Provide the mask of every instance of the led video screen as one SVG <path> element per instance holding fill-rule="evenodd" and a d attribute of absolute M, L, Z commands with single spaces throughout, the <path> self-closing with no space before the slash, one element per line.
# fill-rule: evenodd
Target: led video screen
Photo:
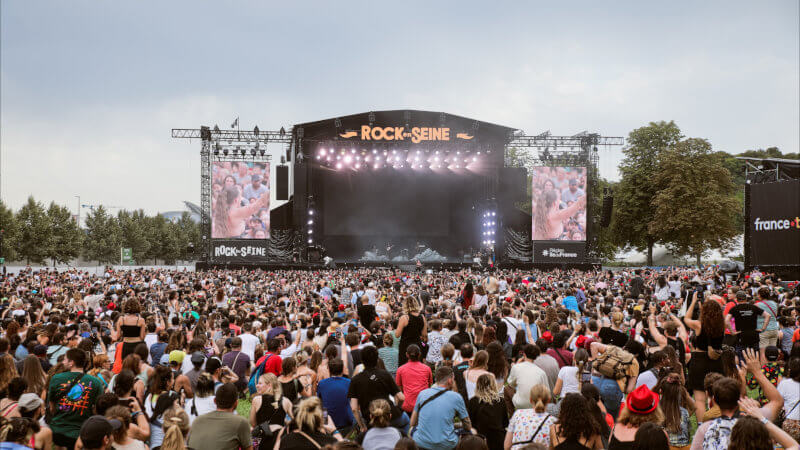
<path fill-rule="evenodd" d="M 774 182 L 748 185 L 750 199 L 749 204 L 748 219 L 749 244 L 747 248 L 750 257 L 749 264 L 754 266 L 763 265 L 800 265 L 800 205 L 800 180 Z"/>
<path fill-rule="evenodd" d="M 587 179 L 585 167 L 534 167 L 532 173 L 532 231 L 531 235 L 533 241 L 586 241 L 586 199 Z"/>
<path fill-rule="evenodd" d="M 268 162 L 220 161 L 212 163 L 212 192 L 211 205 L 212 239 L 268 239 L 270 231 L 270 168 Z"/>

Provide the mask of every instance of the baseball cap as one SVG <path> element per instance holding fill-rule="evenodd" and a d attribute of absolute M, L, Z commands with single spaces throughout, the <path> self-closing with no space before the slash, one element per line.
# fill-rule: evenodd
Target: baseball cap
<path fill-rule="evenodd" d="M 222 363 L 219 359 L 219 358 L 214 357 L 207 359 L 206 366 L 206 371 L 212 374 L 217 370 L 222 367 Z"/>
<path fill-rule="evenodd" d="M 81 427 L 80 432 L 80 438 L 85 448 L 99 448 L 102 444 L 103 438 L 110 435 L 121 427 L 122 423 L 118 420 L 114 419 L 109 420 L 104 417 L 99 415 L 95 415 L 86 420 Z"/>
<path fill-rule="evenodd" d="M 169 361 L 170 363 L 174 362 L 180 364 L 182 364 L 184 358 L 186 354 L 183 351 L 179 350 L 174 350 L 169 353 Z"/>
<path fill-rule="evenodd" d="M 780 355 L 780 351 L 777 346 L 769 346 L 765 348 L 765 356 L 768 361 L 777 361 Z"/>
<path fill-rule="evenodd" d="M 191 362 L 193 365 L 197 365 L 202 364 L 205 360 L 205 356 L 203 353 L 199 352 L 193 352 L 191 356 Z"/>
<path fill-rule="evenodd" d="M 159 362 L 160 365 L 164 366 L 168 366 L 170 362 L 170 358 L 169 354 L 163 354 L 160 359 Z"/>
<path fill-rule="evenodd" d="M 740 290 L 736 292 L 736 300 L 740 302 L 743 301 L 745 301 L 747 298 L 747 294 L 742 290 Z"/>
<path fill-rule="evenodd" d="M 18 401 L 18 407 L 27 412 L 33 411 L 39 408 L 43 403 L 42 399 L 37 395 L 33 393 L 26 393 L 21 395 Z"/>

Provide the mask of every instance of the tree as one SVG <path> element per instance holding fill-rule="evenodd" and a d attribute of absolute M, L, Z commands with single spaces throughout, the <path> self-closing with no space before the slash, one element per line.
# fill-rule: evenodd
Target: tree
<path fill-rule="evenodd" d="M 9 261 L 15 260 L 17 256 L 16 253 L 16 244 L 18 229 L 17 221 L 13 211 L 0 201 L 0 257 L 2 257 Z"/>
<path fill-rule="evenodd" d="M 30 196 L 26 204 L 18 211 L 16 219 L 19 226 L 19 231 L 17 241 L 17 252 L 21 258 L 25 259 L 27 264 L 33 263 L 40 264 L 44 263 L 49 253 L 52 242 L 50 230 L 50 224 L 43 205 Z"/>
<path fill-rule="evenodd" d="M 81 231 L 78 227 L 69 209 L 51 202 L 47 212 L 47 218 L 49 222 L 50 232 L 50 244 L 47 249 L 47 258 L 51 259 L 54 266 L 58 263 L 66 263 L 79 256 L 80 252 L 83 235 Z"/>
<path fill-rule="evenodd" d="M 191 218 L 191 214 L 188 212 L 183 212 L 177 223 L 181 237 L 181 245 L 178 259 L 183 260 L 191 260 L 195 259 L 194 251 L 190 250 L 190 244 L 192 249 L 200 249 L 201 235 L 200 224 L 194 222 Z"/>
<path fill-rule="evenodd" d="M 680 142 L 672 148 L 661 153 L 657 175 L 652 181 L 658 190 L 652 202 L 654 209 L 653 220 L 647 223 L 649 235 L 658 236 L 675 254 L 694 255 L 699 266 L 702 254 L 712 249 L 729 247 L 740 232 L 736 226 L 735 215 L 739 206 L 735 196 L 736 187 L 732 182 L 730 172 L 723 166 L 721 157 L 711 151 L 711 144 L 703 139 L 691 138 Z"/>
<path fill-rule="evenodd" d="M 659 236 L 650 231 L 649 223 L 653 221 L 656 212 L 653 200 L 659 190 L 653 181 L 657 174 L 662 153 L 675 146 L 683 137 L 679 128 L 673 121 L 668 122 L 660 121 L 634 130 L 629 133 L 628 144 L 623 150 L 624 157 L 619 167 L 621 179 L 615 191 L 615 203 L 612 235 L 620 246 L 635 248 L 640 251 L 647 249 L 647 265 L 653 265 L 652 249 L 659 240 Z"/>
<path fill-rule="evenodd" d="M 86 236 L 84 248 L 87 259 L 97 261 L 101 264 L 111 264 L 118 263 L 120 259 L 121 238 L 122 232 L 116 219 L 108 214 L 105 208 L 102 205 L 97 208 L 92 210 L 86 218 Z"/>
<path fill-rule="evenodd" d="M 138 210 L 131 212 L 123 210 L 118 213 L 117 220 L 121 230 L 122 247 L 131 248 L 134 260 L 144 260 L 151 246 L 147 233 L 147 218 L 142 210 Z"/>

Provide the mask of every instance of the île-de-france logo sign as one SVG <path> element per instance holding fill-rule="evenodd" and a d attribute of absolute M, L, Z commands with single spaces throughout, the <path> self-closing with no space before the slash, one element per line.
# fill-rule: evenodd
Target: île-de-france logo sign
<path fill-rule="evenodd" d="M 549 251 L 547 249 L 543 249 L 545 250 L 542 250 L 542 256 L 546 256 L 545 257 L 549 255 Z"/>
<path fill-rule="evenodd" d="M 451 129 L 448 127 L 414 127 L 407 129 L 404 127 L 380 127 L 365 125 L 360 127 L 360 131 L 349 130 L 339 134 L 341 138 L 348 139 L 358 137 L 363 141 L 404 141 L 409 140 L 413 143 L 419 143 L 425 141 L 451 141 Z M 471 140 L 475 137 L 467 133 L 457 132 L 454 139 L 467 140 Z"/>

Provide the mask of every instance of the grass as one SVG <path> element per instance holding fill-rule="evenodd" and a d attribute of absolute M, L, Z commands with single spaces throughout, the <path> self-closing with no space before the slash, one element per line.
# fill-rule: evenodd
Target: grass
<path fill-rule="evenodd" d="M 251 401 L 249 397 L 245 399 L 240 399 L 237 406 L 237 414 L 245 418 L 249 418 L 249 414 L 251 407 Z"/>

